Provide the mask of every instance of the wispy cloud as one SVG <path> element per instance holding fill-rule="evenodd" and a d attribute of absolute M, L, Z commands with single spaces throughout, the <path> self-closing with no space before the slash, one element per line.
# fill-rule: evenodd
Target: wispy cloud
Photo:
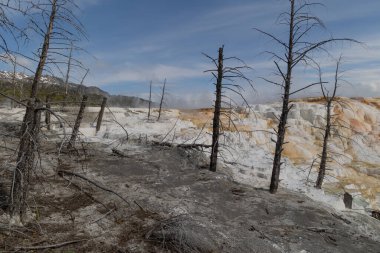
<path fill-rule="evenodd" d="M 167 65 L 160 64 L 154 65 L 142 65 L 138 66 L 130 64 L 126 64 L 130 66 L 116 70 L 107 71 L 103 74 L 102 78 L 95 80 L 96 84 L 102 84 L 103 87 L 109 84 L 113 83 L 132 82 L 145 82 L 151 80 L 157 81 L 161 81 L 167 78 L 168 80 L 175 81 L 186 79 L 196 78 L 205 76 L 201 67 L 202 66 L 196 66 L 192 68 Z"/>

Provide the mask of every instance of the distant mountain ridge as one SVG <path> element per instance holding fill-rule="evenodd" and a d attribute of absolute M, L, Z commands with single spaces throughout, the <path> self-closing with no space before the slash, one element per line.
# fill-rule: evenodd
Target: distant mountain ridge
<path fill-rule="evenodd" d="M 69 94 L 74 96 L 78 96 L 78 94 L 88 95 L 92 101 L 99 100 L 103 97 L 108 97 L 108 106 L 125 107 L 148 107 L 149 101 L 144 99 L 132 96 L 118 95 L 112 95 L 96 86 L 87 86 L 79 84 L 73 83 L 69 83 Z M 45 93 L 58 93 L 63 94 L 65 91 L 64 81 L 60 78 L 47 75 L 44 75 L 41 79 L 40 84 L 41 90 L 45 90 Z M 15 79 L 17 86 L 16 92 L 20 93 L 19 89 L 22 89 L 22 93 L 27 93 L 30 89 L 27 88 L 32 84 L 33 76 L 29 76 L 23 73 L 18 73 L 18 71 L 15 75 Z M 13 87 L 12 83 L 13 79 L 13 73 L 6 71 L 0 71 L 0 90 L 7 92 L 10 96 L 13 91 Z"/>

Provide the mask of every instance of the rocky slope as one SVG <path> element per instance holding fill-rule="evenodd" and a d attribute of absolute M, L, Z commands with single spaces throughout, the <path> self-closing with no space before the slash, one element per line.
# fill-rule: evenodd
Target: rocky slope
<path fill-rule="evenodd" d="M 317 165 L 310 171 L 311 162 L 320 152 L 320 132 L 324 122 L 325 108 L 319 99 L 294 101 L 295 106 L 290 116 L 286 150 L 279 192 L 275 196 L 268 193 L 273 145 L 271 128 L 276 126 L 276 115 L 280 109 L 279 104 L 257 105 L 250 110 L 242 108 L 236 110 L 231 124 L 223 118 L 224 134 L 221 139 L 222 148 L 217 173 L 207 171 L 208 152 L 179 149 L 175 144 L 210 143 L 212 110 L 165 110 L 160 121 L 156 121 L 157 110 L 153 111 L 151 119 L 147 121 L 147 109 L 112 108 L 106 112 L 101 130 L 96 133 L 93 121 L 99 111 L 98 107 L 87 107 L 81 129 L 83 143 L 77 153 L 63 152 L 58 158 L 56 150 L 64 129 L 55 124 L 52 131 L 46 133 L 42 139 L 41 162 L 41 174 L 33 175 L 40 179 L 30 188 L 33 199 L 32 219 L 24 231 L 19 227 L 10 227 L 24 234 L 9 234 L 5 241 L 0 232 L 0 249 L 13 250 L 15 246 L 33 247 L 37 241 L 46 246 L 67 241 L 78 240 L 77 244 L 68 246 L 63 250 L 94 252 L 221 252 L 364 252 L 378 252 L 380 241 L 380 222 L 370 216 L 368 210 L 378 209 L 379 181 L 378 175 L 379 127 L 379 99 L 351 99 L 341 98 L 335 108 L 336 118 L 345 122 L 339 133 L 333 136 L 330 151 L 334 158 L 329 164 L 329 175 L 321 191 L 313 187 L 315 180 Z M 0 112 L 0 132 L 12 135 L 0 135 L 7 148 L 1 149 L 1 180 L 9 178 L 10 169 L 15 163 L 12 149 L 16 148 L 18 143 L 12 136 L 24 114 L 24 110 L 3 108 Z M 57 177 L 56 170 L 64 170 L 82 175 L 121 194 L 132 205 L 127 205 L 114 195 L 102 191 L 77 177 Z M 354 210 L 346 209 L 343 203 L 343 192 L 349 192 L 354 198 Z M 76 108 L 67 108 L 61 115 L 70 123 L 75 116 Z M 3 228 L 8 218 L 0 213 L 0 231 L 8 231 Z M 169 143 L 174 147 L 159 146 L 159 143 Z M 71 133 L 68 126 L 65 133 Z M 115 155 L 115 148 L 121 153 Z"/>
<path fill-rule="evenodd" d="M 284 165 L 281 174 L 282 186 L 293 190 L 300 191 L 317 200 L 329 203 L 338 209 L 344 209 L 343 197 L 346 192 L 353 196 L 353 208 L 367 212 L 380 209 L 380 123 L 380 99 L 356 99 L 340 98 L 334 107 L 335 118 L 334 122 L 336 126 L 329 145 L 330 162 L 328 164 L 328 171 L 322 192 L 316 190 L 313 186 L 315 182 L 318 168 L 318 157 L 321 151 L 322 131 L 324 127 L 325 107 L 319 98 L 295 101 L 293 109 L 289 116 L 289 126 L 286 139 L 288 143 L 285 147 L 284 154 Z M 222 150 L 220 167 L 225 169 L 236 181 L 257 187 L 268 188 L 270 178 L 274 145 L 271 139 L 275 138 L 273 129 L 277 124 L 277 116 L 280 112 L 280 104 L 269 104 L 265 105 L 254 105 L 251 110 L 244 108 L 235 111 L 232 124 L 227 119 L 223 119 L 225 128 L 222 140 Z M 212 114 L 212 109 L 192 110 L 165 110 L 163 120 L 146 122 L 146 109 L 129 110 L 114 108 L 113 115 L 107 113 L 105 125 L 95 137 L 91 126 L 83 126 L 82 132 L 89 140 L 94 139 L 103 141 L 121 138 L 125 135 L 125 131 L 115 123 L 115 119 L 126 128 L 130 135 L 136 138 L 145 138 L 149 140 L 179 143 L 190 143 L 194 142 L 210 144 L 211 140 L 210 134 L 211 130 Z"/>

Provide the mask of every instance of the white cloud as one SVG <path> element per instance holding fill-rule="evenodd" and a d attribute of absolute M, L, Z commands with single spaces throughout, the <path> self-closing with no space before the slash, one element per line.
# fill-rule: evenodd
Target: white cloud
<path fill-rule="evenodd" d="M 199 66 L 191 68 L 159 64 L 150 66 L 147 65 L 135 66 L 130 65 L 114 71 L 110 70 L 103 74 L 103 78 L 97 79 L 94 84 L 101 84 L 104 86 L 108 84 L 114 83 L 127 82 L 145 82 L 151 80 L 158 80 L 162 81 L 166 78 L 171 81 L 175 81 L 200 77 L 205 76 L 203 69 Z"/>

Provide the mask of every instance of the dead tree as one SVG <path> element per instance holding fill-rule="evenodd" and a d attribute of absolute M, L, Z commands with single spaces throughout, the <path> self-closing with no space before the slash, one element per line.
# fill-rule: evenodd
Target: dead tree
<path fill-rule="evenodd" d="M 14 99 L 16 96 L 16 74 L 17 64 L 17 60 L 16 56 L 13 56 L 11 60 L 12 65 L 13 69 L 12 76 L 13 95 Z M 11 104 L 11 109 L 13 109 L 15 107 L 15 103 L 12 99 Z"/>
<path fill-rule="evenodd" d="M 41 78 L 45 63 L 46 63 L 47 55 L 50 43 L 50 39 L 53 32 L 53 28 L 56 15 L 57 6 L 56 4 L 57 0 L 53 0 L 51 7 L 49 22 L 45 35 L 42 49 L 37 68 L 33 80 L 30 98 L 23 121 L 21 131 L 21 137 L 17 159 L 17 165 L 13 177 L 10 195 L 11 202 L 9 206 L 10 216 L 19 216 L 22 222 L 26 212 L 26 203 L 28 194 L 29 176 L 34 165 L 35 143 L 38 137 L 39 132 L 40 114 L 38 106 L 37 98 L 38 84 Z"/>
<path fill-rule="evenodd" d="M 82 100 L 78 114 L 72 131 L 71 137 L 68 143 L 67 148 L 67 149 L 71 149 L 74 148 L 76 139 L 77 139 L 78 134 L 81 123 L 83 118 L 84 112 L 86 106 L 87 100 L 88 99 L 87 95 L 83 95 Z"/>
<path fill-rule="evenodd" d="M 216 172 L 219 143 L 220 127 L 221 102 L 222 98 L 222 92 L 223 70 L 223 63 L 224 57 L 223 52 L 224 48 L 220 47 L 219 49 L 217 75 L 216 83 L 215 86 L 216 86 L 214 112 L 213 123 L 212 146 L 211 154 L 210 159 L 210 171 Z"/>
<path fill-rule="evenodd" d="M 270 193 L 276 193 L 278 188 L 280 175 L 282 153 L 284 148 L 287 125 L 288 114 L 292 107 L 290 103 L 290 96 L 320 83 L 318 82 L 307 85 L 297 90 L 292 91 L 293 81 L 293 70 L 301 63 L 308 63 L 311 59 L 311 53 L 320 50 L 325 51 L 324 45 L 339 41 L 345 41 L 358 42 L 354 40 L 346 38 L 330 38 L 325 40 L 314 42 L 308 40 L 312 31 L 318 27 L 324 28 L 324 25 L 318 17 L 312 15 L 309 11 L 311 7 L 321 5 L 317 3 L 311 3 L 301 0 L 289 0 L 290 8 L 289 12 L 282 13 L 279 18 L 281 24 L 285 24 L 289 28 L 288 41 L 284 42 L 279 38 L 271 34 L 256 28 L 256 30 L 272 39 L 284 49 L 283 53 L 268 52 L 274 59 L 274 63 L 281 81 L 275 81 L 264 78 L 263 79 L 270 83 L 281 87 L 283 91 L 282 96 L 282 108 L 276 133 L 277 138 L 275 148 L 271 181 L 270 188 Z"/>
<path fill-rule="evenodd" d="M 55 56 L 64 55 L 58 51 L 67 45 L 66 40 L 72 41 L 73 37 L 82 34 L 82 27 L 71 8 L 76 8 L 72 0 L 52 0 L 45 3 L 32 3 L 32 10 L 29 15 L 30 19 L 31 28 L 35 33 L 43 38 L 42 47 L 38 49 L 37 58 L 37 67 L 35 71 L 28 103 L 26 106 L 26 111 L 21 128 L 20 141 L 17 158 L 17 166 L 13 173 L 12 184 L 10 195 L 9 212 L 11 216 L 17 216 L 23 221 L 26 212 L 29 181 L 29 176 L 34 167 L 36 147 L 40 128 L 40 119 L 41 111 L 50 109 L 43 108 L 38 99 L 38 91 L 41 78 L 44 71 L 52 71 L 50 65 L 58 66 L 60 62 Z M 53 50 L 49 50 L 53 44 Z"/>
<path fill-rule="evenodd" d="M 90 69 L 86 69 L 86 71 L 84 75 L 81 80 L 80 85 L 83 85 L 84 81 L 85 80 L 87 76 L 90 71 Z"/>
<path fill-rule="evenodd" d="M 328 92 L 325 88 L 322 83 L 322 73 L 319 67 L 319 73 L 321 86 L 321 90 L 326 103 L 326 121 L 325 130 L 323 136 L 323 143 L 320 163 L 318 175 L 315 188 L 321 189 L 326 172 L 326 165 L 328 157 L 328 147 L 329 139 L 331 135 L 332 121 L 332 107 L 336 96 L 336 92 L 338 87 L 339 76 L 339 69 L 341 58 L 339 58 L 336 65 L 334 85 L 333 91 L 331 97 Z"/>
<path fill-rule="evenodd" d="M 107 99 L 105 96 L 102 101 L 101 107 L 98 117 L 96 128 L 96 132 L 98 132 L 100 129 L 102 122 L 104 111 L 107 103 Z"/>
<path fill-rule="evenodd" d="M 46 108 L 47 110 L 45 112 L 45 122 L 47 129 L 47 130 L 51 130 L 51 115 L 50 111 L 51 107 L 51 100 L 49 95 L 47 95 L 46 98 Z"/>
<path fill-rule="evenodd" d="M 13 215 L 19 215 L 21 222 L 24 218 L 26 213 L 26 204 L 28 195 L 30 180 L 30 175 L 35 162 L 35 154 L 38 148 L 38 137 L 40 129 L 41 111 L 39 110 L 41 105 L 38 100 L 35 102 L 29 102 L 27 109 L 30 113 L 25 115 L 30 117 L 29 118 L 25 118 L 23 124 L 23 134 L 21 137 L 17 158 L 17 165 L 13 177 L 13 183 L 11 188 L 9 212 Z"/>
<path fill-rule="evenodd" d="M 65 80 L 64 86 L 65 86 L 64 100 L 62 104 L 62 107 L 65 107 L 68 101 L 67 100 L 68 98 L 69 82 L 71 67 L 71 65 L 73 49 L 73 43 L 71 42 L 69 50 L 69 53 L 67 63 L 67 67 L 66 71 Z"/>
<path fill-rule="evenodd" d="M 166 78 L 165 78 L 162 90 L 162 93 L 160 101 L 158 116 L 157 121 L 159 121 L 161 116 L 162 108 L 165 94 L 166 82 L 167 81 Z"/>
<path fill-rule="evenodd" d="M 69 79 L 71 67 L 72 56 L 73 50 L 73 45 L 71 41 L 71 46 L 70 46 L 68 59 L 67 68 L 65 79 L 65 96 L 69 95 L 68 94 L 69 84 Z"/>
<path fill-rule="evenodd" d="M 152 100 L 151 102 L 152 87 L 152 82 L 151 80 L 150 85 L 149 97 L 148 112 L 148 120 L 150 119 L 151 111 L 151 104 Z"/>
<path fill-rule="evenodd" d="M 247 106 L 249 106 L 243 95 L 241 91 L 242 87 L 239 85 L 231 83 L 223 83 L 227 80 L 233 82 L 234 78 L 244 79 L 246 81 L 252 86 L 251 80 L 246 77 L 241 71 L 243 69 L 249 69 L 249 67 L 242 61 L 238 58 L 234 57 L 224 58 L 224 45 L 218 49 L 218 57 L 219 58 L 215 59 L 205 54 L 203 54 L 207 57 L 212 60 L 216 68 L 215 69 L 204 71 L 207 72 L 211 72 L 213 76 L 216 80 L 215 85 L 215 99 L 214 103 L 213 126 L 212 141 L 211 148 L 210 163 L 209 170 L 215 172 L 217 167 L 217 163 L 219 151 L 219 140 L 221 133 L 221 115 L 224 113 L 229 118 L 229 108 L 227 112 L 224 112 L 223 111 L 222 105 L 223 101 L 222 98 L 224 97 L 229 98 L 222 94 L 225 90 L 229 90 L 238 95 L 244 100 Z M 226 59 L 227 60 L 232 60 L 230 59 L 237 60 L 245 65 L 237 67 L 226 67 L 224 63 Z M 230 98 L 229 102 L 231 103 L 232 99 Z"/>

